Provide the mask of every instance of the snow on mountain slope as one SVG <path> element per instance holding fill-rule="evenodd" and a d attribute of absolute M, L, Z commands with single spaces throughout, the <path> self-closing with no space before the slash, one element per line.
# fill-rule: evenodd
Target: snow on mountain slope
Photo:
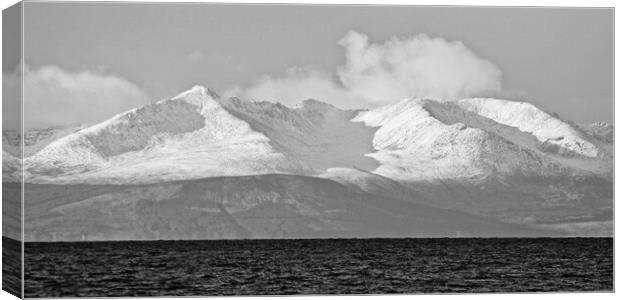
<path fill-rule="evenodd" d="M 392 106 L 362 113 L 353 120 L 380 127 L 375 135 L 374 146 L 378 151 L 369 155 L 383 164 L 374 172 L 384 176 L 404 180 L 417 180 L 435 178 L 475 178 L 484 177 L 500 172 L 510 172 L 518 170 L 534 170 L 543 166 L 531 150 L 514 143 L 491 131 L 487 131 L 483 128 L 496 126 L 522 140 L 522 144 L 531 144 L 532 140 L 498 124 L 481 121 L 479 117 L 467 113 L 450 104 L 420 99 L 403 100 Z M 481 127 L 474 127 L 472 123 Z"/>
<path fill-rule="evenodd" d="M 3 149 L 2 154 L 2 182 L 19 182 L 21 177 L 21 162 L 19 158 L 17 158 Z"/>
<path fill-rule="evenodd" d="M 612 178 L 613 152 L 613 140 L 600 139 L 571 122 L 563 120 L 556 115 L 548 113 L 529 103 L 497 99 L 489 99 L 478 98 L 458 100 L 456 104 L 475 113 L 506 125 L 515 127 L 524 132 L 534 135 L 541 143 L 538 148 L 549 154 L 556 154 L 551 156 L 556 162 L 572 168 L 584 170 L 602 175 L 608 178 Z"/>
<path fill-rule="evenodd" d="M 132 183 L 229 175 L 254 174 L 298 170 L 301 166 L 287 160 L 285 156 L 274 149 L 265 135 L 252 129 L 248 123 L 231 115 L 214 99 L 214 95 L 205 88 L 198 86 L 171 99 L 165 100 L 120 114 L 106 121 L 55 141 L 25 161 L 26 171 L 31 175 L 30 180 L 41 182 L 51 181 L 60 182 L 87 181 Z"/>
<path fill-rule="evenodd" d="M 408 181 L 446 179 L 482 180 L 492 177 L 500 178 L 517 174 L 545 176 L 586 172 L 611 177 L 611 145 L 529 104 L 495 99 L 468 99 L 451 102 L 441 102 L 425 99 L 411 99 L 370 111 L 343 110 L 316 100 L 307 100 L 295 109 L 268 102 L 249 102 L 234 98 L 224 99 L 204 87 L 197 86 L 178 96 L 120 114 L 106 121 L 60 138 L 25 160 L 26 181 L 35 182 L 145 183 L 208 177 L 283 173 L 318 175 L 331 168 L 359 169 L 392 179 Z"/>
<path fill-rule="evenodd" d="M 595 157 L 605 155 L 588 136 L 577 127 L 567 123 L 557 117 L 543 111 L 530 103 L 496 99 L 480 98 L 473 99 L 466 99 L 455 101 L 456 104 L 479 115 L 489 118 L 499 123 L 515 127 L 524 132 L 531 133 L 541 142 L 557 146 L 557 152 L 560 154 L 574 154 L 589 157 Z"/>
<path fill-rule="evenodd" d="M 69 134 L 76 132 L 85 127 L 85 125 L 78 125 L 76 126 L 57 126 L 46 128 L 31 129 L 24 132 L 24 156 L 27 157 L 34 154 L 52 142 Z M 20 133 L 15 130 L 3 130 L 3 138 L 2 145 L 4 150 L 15 157 L 21 157 L 21 152 L 20 147 L 21 137 Z"/>
<path fill-rule="evenodd" d="M 358 113 L 354 110 L 340 110 L 331 105 L 314 100 L 305 100 L 300 107 L 292 108 L 268 102 L 245 102 L 238 99 L 223 99 L 204 87 L 198 86 L 169 100 L 165 100 L 120 114 L 106 121 L 55 141 L 39 152 L 26 160 L 26 171 L 31 182 L 83 182 L 136 183 L 208 177 L 278 173 L 317 174 L 331 167 L 353 167 L 371 171 L 378 166 L 377 162 L 364 155 L 374 150 L 371 142 L 375 129 L 350 120 Z"/>
<path fill-rule="evenodd" d="M 610 175 L 611 168 L 607 161 L 590 157 L 586 155 L 565 157 L 565 151 L 551 151 L 547 140 L 543 141 L 534 133 L 524 130 L 530 128 L 544 128 L 537 131 L 540 137 L 544 134 L 551 135 L 549 128 L 542 126 L 548 122 L 555 124 L 560 121 L 549 121 L 543 113 L 524 119 L 533 124 L 544 124 L 532 127 L 520 126 L 524 129 L 515 126 L 518 122 L 512 119 L 500 117 L 490 118 L 468 109 L 463 108 L 468 102 L 441 102 L 425 99 L 407 99 L 393 105 L 361 113 L 352 120 L 362 122 L 369 126 L 379 127 L 373 139 L 373 144 L 377 151 L 368 155 L 378 160 L 382 164 L 374 173 L 401 180 L 416 180 L 458 178 L 474 180 L 514 174 L 534 174 L 542 176 L 580 171 L 593 172 L 603 175 Z M 572 135 L 575 145 L 586 145 L 584 141 L 574 138 L 579 132 L 565 124 L 559 126 Z M 578 149 L 588 149 L 598 154 L 601 150 L 593 144 Z M 508 109 L 523 106 L 504 103 Z M 508 113 L 502 114 L 496 113 L 501 116 L 513 116 Z M 538 120 L 536 116 L 543 116 L 543 120 Z M 489 100 L 491 104 L 495 106 L 494 100 Z M 481 108 L 487 115 L 492 115 Z M 494 107 L 500 109 L 505 107 Z"/>
<path fill-rule="evenodd" d="M 341 110 L 329 104 L 312 99 L 303 101 L 300 106 L 293 109 L 282 105 L 269 102 L 247 102 L 234 98 L 221 100 L 222 105 L 232 114 L 249 123 L 252 128 L 266 135 L 277 149 L 291 158 L 301 162 L 315 173 L 319 173 L 331 167 L 353 167 L 371 171 L 378 166 L 377 162 L 364 155 L 373 151 L 372 142 L 373 135 L 376 129 L 365 126 L 363 124 L 349 121 L 359 112 L 355 110 Z"/>
<path fill-rule="evenodd" d="M 613 152 L 611 144 L 600 140 L 593 139 L 578 127 L 555 118 L 530 104 L 504 100 L 491 99 L 489 103 L 493 105 L 499 101 L 503 104 L 496 108 L 495 115 L 511 115 L 515 113 L 510 110 L 514 107 L 526 107 L 534 112 L 532 117 L 519 116 L 525 124 L 514 121 L 504 123 L 502 118 L 490 118 L 462 108 L 465 100 L 443 103 L 431 102 L 425 106 L 437 119 L 449 125 L 457 121 L 503 138 L 540 157 L 547 168 L 550 163 L 584 171 L 596 173 L 610 178 L 612 171 L 612 162 Z M 542 141 L 539 135 L 554 132 L 554 130 L 548 128 L 549 124 L 559 126 L 565 131 L 557 130 L 555 138 Z M 598 154 L 594 157 L 565 148 L 566 144 L 574 149 L 583 149 L 582 145 L 587 145 Z M 527 130 L 533 128 L 532 124 L 544 124 L 537 127 L 544 129 L 531 132 Z M 503 109 L 511 112 L 500 113 L 498 110 Z M 523 116 L 528 113 L 522 112 Z M 478 105 L 483 106 L 485 102 Z"/>

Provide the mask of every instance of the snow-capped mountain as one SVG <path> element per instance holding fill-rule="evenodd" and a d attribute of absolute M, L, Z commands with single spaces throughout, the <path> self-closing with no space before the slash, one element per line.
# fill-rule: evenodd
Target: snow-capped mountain
<path fill-rule="evenodd" d="M 2 156 L 3 168 L 3 181 L 20 181 L 22 168 L 21 161 L 22 155 L 27 158 L 44 148 L 50 143 L 65 136 L 78 131 L 86 126 L 84 124 L 79 126 L 56 126 L 47 128 L 31 129 L 25 131 L 23 137 L 23 146 L 22 139 L 21 133 L 15 130 L 4 130 L 2 134 L 2 144 L 3 152 Z"/>
<path fill-rule="evenodd" d="M 74 126 L 56 126 L 45 128 L 25 130 L 23 140 L 24 151 L 23 155 L 26 157 L 30 156 L 34 154 L 45 147 L 50 143 L 65 136 L 78 131 L 83 128 L 88 127 L 85 125 L 78 125 Z M 15 130 L 5 130 L 3 133 L 3 138 L 2 142 L 3 146 L 3 150 L 15 157 L 21 157 L 21 134 Z"/>
<path fill-rule="evenodd" d="M 424 99 L 409 99 L 393 105 L 370 111 L 341 110 L 316 100 L 305 100 L 300 107 L 292 108 L 268 102 L 248 102 L 234 98 L 225 100 L 206 88 L 197 86 L 175 97 L 120 114 L 104 122 L 57 139 L 25 160 L 26 180 L 34 182 L 142 183 L 221 176 L 251 175 L 277 173 L 315 175 L 336 167 L 358 168 L 394 179 L 409 180 L 456 178 L 472 179 L 521 173 L 540 175 L 562 173 L 591 172 L 605 177 L 611 174 L 611 146 L 583 131 L 528 104 L 494 99 L 469 99 L 452 102 L 441 102 Z"/>
<path fill-rule="evenodd" d="M 468 99 L 457 101 L 458 105 L 481 116 L 486 117 L 504 125 L 515 127 L 524 132 L 530 133 L 543 143 L 547 151 L 553 151 L 565 155 L 573 155 L 589 157 L 595 157 L 606 156 L 611 154 L 601 148 L 595 140 L 582 131 L 576 126 L 548 113 L 541 110 L 529 103 L 494 99 L 482 99 Z"/>
<path fill-rule="evenodd" d="M 376 162 L 363 155 L 372 152 L 371 141 L 374 129 L 351 121 L 357 111 L 343 111 L 327 104 L 312 100 L 304 101 L 301 107 L 294 109 L 266 102 L 244 102 L 238 99 L 222 99 L 204 87 L 196 87 L 173 98 L 117 115 L 109 120 L 54 141 L 37 153 L 25 160 L 25 171 L 31 176 L 26 179 L 35 182 L 143 183 L 220 176 L 249 175 L 276 173 L 316 174 L 329 167 L 352 166 L 370 169 L 376 166 Z"/>
<path fill-rule="evenodd" d="M 613 127 L 600 123 L 587 127 L 580 127 L 527 103 L 493 99 L 467 99 L 445 102 L 428 99 L 406 99 L 395 104 L 371 110 L 343 110 L 317 100 L 306 100 L 294 109 L 272 102 L 250 102 L 235 98 L 223 98 L 207 88 L 197 86 L 174 97 L 119 114 L 102 123 L 81 129 L 69 128 L 36 135 L 39 142 L 25 144 L 29 149 L 24 161 L 25 180 L 36 190 L 41 182 L 78 191 L 84 183 L 103 193 L 94 200 L 85 194 L 74 199 L 82 204 L 61 212 L 84 211 L 88 205 L 109 209 L 140 190 L 116 197 L 113 191 L 138 184 L 156 190 L 158 185 L 209 178 L 227 186 L 238 177 L 248 178 L 240 183 L 260 184 L 260 197 L 271 197 L 276 194 L 286 204 L 315 177 L 340 186 L 331 193 L 301 196 L 315 199 L 334 198 L 339 191 L 353 197 L 376 197 L 446 210 L 446 214 L 465 213 L 504 222 L 533 225 L 535 230 L 568 230 L 573 234 L 605 234 L 610 228 L 609 214 L 613 206 Z M 8 182 L 20 173 L 20 161 L 13 155 L 15 136 L 5 132 L 3 146 L 3 179 Z M 240 194 L 223 193 L 216 202 L 239 201 Z M 188 195 L 171 191 L 165 200 L 186 199 Z M 304 216 L 304 205 L 286 208 Z M 279 174 L 277 187 L 271 178 L 260 175 Z M 305 231 L 316 225 L 304 224 Z M 33 193 L 33 198 L 41 197 L 42 193 Z"/>
<path fill-rule="evenodd" d="M 171 99 L 165 100 L 117 115 L 106 121 L 56 140 L 34 155 L 25 159 L 25 172 L 32 174 L 33 180 L 64 182 L 108 182 L 121 183 L 152 182 L 181 179 L 231 175 L 253 174 L 298 168 L 282 154 L 278 152 L 263 133 L 253 130 L 248 123 L 233 116 L 216 101 L 213 94 L 207 88 L 197 87 Z"/>
<path fill-rule="evenodd" d="M 352 120 L 362 122 L 369 126 L 379 128 L 374 137 L 373 146 L 378 151 L 368 154 L 382 164 L 374 173 L 403 180 L 446 179 L 471 179 L 491 177 L 496 178 L 517 173 L 538 175 L 573 174 L 584 172 L 607 176 L 611 175 L 611 146 L 599 141 L 567 123 L 555 118 L 530 104 L 494 99 L 468 99 L 452 102 L 441 102 L 425 99 L 407 99 L 393 105 L 362 113 Z"/>

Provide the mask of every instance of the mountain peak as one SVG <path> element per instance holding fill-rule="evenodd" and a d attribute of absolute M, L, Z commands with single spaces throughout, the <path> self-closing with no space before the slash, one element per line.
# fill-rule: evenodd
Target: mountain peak
<path fill-rule="evenodd" d="M 200 85 L 195 85 L 189 90 L 187 91 L 194 93 L 198 93 L 202 95 L 207 96 L 207 95 L 213 98 L 219 98 L 219 95 L 213 90 L 204 86 Z"/>
<path fill-rule="evenodd" d="M 181 93 L 174 97 L 169 100 L 179 100 L 181 99 L 193 104 L 200 105 L 206 101 L 219 99 L 220 97 L 216 92 L 206 87 L 199 85 L 195 85 L 190 89 Z"/>

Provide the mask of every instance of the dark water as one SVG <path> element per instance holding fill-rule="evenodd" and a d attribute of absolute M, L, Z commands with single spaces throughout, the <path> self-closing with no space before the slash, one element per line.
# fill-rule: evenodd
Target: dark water
<path fill-rule="evenodd" d="M 21 284 L 22 276 L 21 272 L 22 268 L 21 262 L 22 254 L 22 246 L 21 242 L 3 236 L 2 241 L 2 289 L 16 296 L 21 298 L 21 291 L 22 287 Z"/>
<path fill-rule="evenodd" d="M 176 241 L 127 242 L 37 243 L 25 243 L 25 297 L 92 296 L 217 295 L 345 294 L 499 292 L 568 291 L 613 291 L 613 240 L 609 238 L 577 238 L 573 239 L 356 239 L 310 240 Z"/>

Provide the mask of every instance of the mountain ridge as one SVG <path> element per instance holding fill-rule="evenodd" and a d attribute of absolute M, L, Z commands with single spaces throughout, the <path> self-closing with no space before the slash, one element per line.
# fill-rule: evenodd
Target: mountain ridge
<path fill-rule="evenodd" d="M 26 172 L 39 181 L 51 182 L 65 173 L 67 181 L 78 182 L 80 176 L 96 181 L 98 169 L 106 169 L 112 172 L 108 177 L 119 176 L 118 166 L 130 161 L 153 161 L 167 155 L 189 152 L 202 159 L 207 155 L 217 155 L 229 165 L 250 164 L 255 166 L 224 174 L 217 171 L 222 165 L 210 160 L 212 167 L 190 177 L 195 178 L 223 175 L 268 173 L 273 172 L 311 174 L 319 174 L 331 167 L 350 167 L 373 171 L 386 170 L 384 175 L 402 177 L 397 168 L 414 164 L 423 168 L 405 170 L 405 178 L 430 173 L 433 168 L 441 171 L 435 177 L 469 177 L 498 175 L 492 169 L 498 169 L 499 173 L 519 169 L 564 168 L 590 172 L 609 177 L 611 169 L 606 167 L 613 153 L 609 153 L 610 146 L 581 130 L 527 104 L 494 99 L 466 99 L 450 102 L 440 102 L 428 99 L 406 99 L 396 104 L 369 111 L 355 110 L 341 110 L 331 105 L 312 99 L 303 101 L 299 107 L 293 108 L 268 102 L 248 102 L 235 98 L 222 98 L 208 88 L 196 86 L 172 98 L 119 114 L 103 122 L 67 135 L 48 144 L 25 160 Z M 541 115 L 543 120 L 518 123 L 520 110 L 535 111 L 534 116 Z M 494 113 L 482 104 L 489 102 L 492 107 L 512 105 L 521 109 L 516 112 Z M 407 154 L 414 157 L 427 156 L 424 161 L 417 160 L 408 163 L 398 159 L 389 164 L 390 159 Z M 240 151 L 251 149 L 255 155 L 250 156 L 239 153 L 239 157 L 231 160 L 235 147 Z M 564 135 L 551 133 L 553 128 L 561 128 Z M 217 152 L 227 151 L 228 160 Z M 144 181 L 156 180 L 157 173 Z M 422 167 L 432 161 L 434 166 Z"/>

